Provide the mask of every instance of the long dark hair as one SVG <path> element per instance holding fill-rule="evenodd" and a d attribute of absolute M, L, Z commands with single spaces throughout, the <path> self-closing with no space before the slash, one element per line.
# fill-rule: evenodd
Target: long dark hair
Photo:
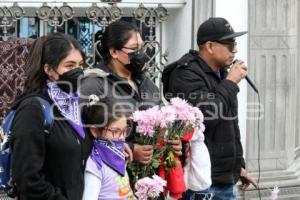
<path fill-rule="evenodd" d="M 80 46 L 76 40 L 72 37 L 61 33 L 51 33 L 46 36 L 43 36 L 35 40 L 35 41 L 30 49 L 30 54 L 26 64 L 29 68 L 23 94 L 30 94 L 28 93 L 38 94 L 43 93 L 48 77 L 44 70 L 44 65 L 47 64 L 53 69 L 56 70 L 58 67 L 60 62 L 69 55 L 70 51 L 73 49 L 79 50 L 84 58 L 84 53 L 80 50 Z"/>
<path fill-rule="evenodd" d="M 103 59 L 106 64 L 111 60 L 111 56 L 109 50 L 109 49 L 113 48 L 119 50 L 123 48 L 123 47 L 128 41 L 134 32 L 138 32 L 138 28 L 134 25 L 128 22 L 119 20 L 110 24 L 104 31 L 100 40 L 101 42 L 98 46 L 97 48 Z"/>

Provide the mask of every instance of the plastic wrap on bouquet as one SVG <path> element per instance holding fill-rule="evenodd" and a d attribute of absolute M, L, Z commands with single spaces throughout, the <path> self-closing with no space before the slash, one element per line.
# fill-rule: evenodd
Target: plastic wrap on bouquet
<path fill-rule="evenodd" d="M 185 142 L 189 142 L 192 138 L 194 133 L 194 128 L 191 128 L 189 131 L 181 136 L 180 139 Z"/>
<path fill-rule="evenodd" d="M 174 167 L 169 169 L 169 173 L 167 175 L 167 188 L 171 197 L 177 199 L 178 199 L 182 198 L 182 194 L 186 191 L 186 187 L 184 179 L 183 169 L 179 158 L 176 156 L 173 158 L 177 161 L 177 165 Z"/>

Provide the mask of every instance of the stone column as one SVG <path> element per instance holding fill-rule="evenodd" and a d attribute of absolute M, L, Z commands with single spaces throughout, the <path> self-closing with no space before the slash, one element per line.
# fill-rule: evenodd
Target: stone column
<path fill-rule="evenodd" d="M 193 41 L 192 48 L 194 49 L 198 49 L 197 42 L 197 31 L 200 24 L 204 21 L 210 17 L 212 17 L 214 14 L 214 0 L 192 0 L 193 2 L 193 13 L 192 11 L 193 17 L 192 15 L 193 23 L 193 31 L 192 29 Z"/>
<path fill-rule="evenodd" d="M 297 70 L 297 77 L 296 81 L 297 85 L 297 98 L 298 96 L 297 103 L 297 113 L 296 117 L 297 121 L 296 134 L 295 142 L 296 152 L 296 158 L 300 159 L 300 99 L 299 101 L 300 95 L 300 78 L 299 80 L 300 74 L 300 70 L 298 66 Z M 300 34 L 298 34 L 298 40 L 297 42 L 299 48 L 300 42 Z M 300 20 L 300 14 L 298 11 L 298 23 Z M 300 3 L 298 3 L 298 10 L 300 10 Z M 300 33 L 300 26 L 298 26 L 298 33 Z M 298 59 L 298 65 L 299 67 L 300 65 L 300 59 Z M 298 51 L 298 58 L 300 55 L 300 51 Z"/>
<path fill-rule="evenodd" d="M 261 178 L 260 187 L 265 190 L 261 191 L 262 196 L 270 196 L 270 191 L 266 188 L 270 188 L 277 184 L 281 188 L 280 199 L 300 199 L 300 176 L 297 170 L 300 163 L 296 158 L 296 149 L 299 144 L 299 123 L 299 103 L 300 99 L 297 95 L 300 88 L 297 82 L 299 75 L 297 55 L 298 33 L 298 0 L 249 0 L 249 76 L 251 76 L 259 89 L 260 94 L 262 117 L 259 122 L 259 130 L 260 136 L 258 141 L 258 121 L 251 119 L 258 114 L 248 112 L 247 129 L 247 142 L 246 159 L 247 167 L 254 177 L 258 177 L 258 158 L 260 155 L 260 164 Z M 256 95 L 252 90 L 248 90 L 248 108 L 259 100 Z M 245 192 L 245 199 L 257 199 L 257 191 Z M 258 145 L 260 142 L 260 154 Z"/>

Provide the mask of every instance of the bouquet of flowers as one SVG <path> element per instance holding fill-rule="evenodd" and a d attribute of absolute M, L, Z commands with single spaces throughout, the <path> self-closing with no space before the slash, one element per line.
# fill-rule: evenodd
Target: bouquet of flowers
<path fill-rule="evenodd" d="M 132 175 L 133 180 L 132 181 L 134 185 L 137 180 L 149 176 L 153 175 L 160 164 L 160 158 L 163 152 L 156 148 L 155 147 L 157 142 L 163 135 L 159 133 L 160 119 L 160 111 L 158 106 L 155 106 L 149 109 L 141 111 L 135 111 L 132 117 L 134 122 L 137 124 L 136 129 L 136 133 L 134 136 L 134 142 L 143 145 L 152 145 L 154 151 L 151 162 L 147 165 L 135 162 L 131 162 L 127 165 Z"/>
<path fill-rule="evenodd" d="M 164 187 L 166 186 L 166 181 L 156 175 L 153 175 L 152 178 L 148 177 L 143 178 L 138 180 L 135 185 L 135 190 L 136 190 L 135 194 L 138 198 L 139 200 L 143 200 L 154 199 L 158 197 L 159 197 L 160 193 L 164 191 Z"/>
<path fill-rule="evenodd" d="M 172 140 L 181 139 L 182 141 L 189 142 L 192 137 L 194 132 L 194 128 L 198 127 L 204 131 L 203 115 L 199 108 L 190 106 L 185 100 L 178 98 L 171 98 L 171 104 L 161 108 L 161 119 L 160 128 L 166 130 L 165 138 L 168 140 Z M 159 175 L 163 178 L 167 180 L 167 189 L 169 192 L 171 197 L 178 199 L 182 197 L 182 193 L 186 190 L 183 174 L 183 169 L 180 161 L 179 156 L 175 155 L 174 154 L 170 146 L 167 144 L 165 149 L 164 154 L 161 158 L 161 164 L 159 170 Z"/>
<path fill-rule="evenodd" d="M 181 198 L 182 194 L 186 189 L 183 174 L 183 169 L 179 157 L 173 153 L 172 148 L 166 141 L 169 140 L 180 140 L 188 142 L 192 137 L 194 132 L 194 128 L 198 127 L 204 131 L 203 119 L 203 115 L 199 108 L 190 106 L 186 101 L 179 98 L 172 98 L 170 104 L 159 108 L 158 105 L 147 110 L 134 112 L 132 117 L 134 122 L 137 124 L 136 131 L 134 138 L 135 143 L 143 145 L 148 144 L 152 145 L 154 150 L 151 162 L 150 164 L 146 165 L 134 162 L 129 163 L 128 166 L 133 177 L 132 182 L 135 184 L 139 179 L 151 176 L 158 172 L 159 176 L 166 180 L 167 184 L 166 187 L 166 191 L 169 191 L 171 197 L 178 199 Z"/>

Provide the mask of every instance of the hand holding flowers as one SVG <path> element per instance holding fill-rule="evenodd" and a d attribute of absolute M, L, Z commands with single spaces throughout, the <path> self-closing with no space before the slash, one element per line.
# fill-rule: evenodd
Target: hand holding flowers
<path fill-rule="evenodd" d="M 134 154 L 136 154 L 135 159 L 136 162 L 132 162 L 128 164 L 128 168 L 133 177 L 132 183 L 135 183 L 138 179 L 153 175 L 156 169 L 159 165 L 159 160 L 162 152 L 159 152 L 155 145 L 158 140 L 160 140 L 161 136 L 158 132 L 159 131 L 160 117 L 160 111 L 158 105 L 149 109 L 141 111 L 137 111 L 133 113 L 133 120 L 136 124 L 136 132 L 134 135 L 134 143 L 136 144 L 134 148 L 143 148 L 139 150 L 134 149 Z M 149 164 L 149 159 L 146 159 L 147 157 L 152 158 Z M 149 151 L 144 151 L 146 147 Z M 148 155 L 150 151 L 151 155 Z"/>
<path fill-rule="evenodd" d="M 190 106 L 186 101 L 179 98 L 172 98 L 169 105 L 160 107 L 156 106 L 144 111 L 136 111 L 133 115 L 133 121 L 137 123 L 136 132 L 137 132 L 134 136 L 136 143 L 146 145 L 144 144 L 152 145 L 153 149 L 153 156 L 150 164 L 144 165 L 137 163 L 131 163 L 129 166 L 134 176 L 134 184 L 138 179 L 153 175 L 156 171 L 164 179 L 167 181 L 167 189 L 172 197 L 177 199 L 181 197 L 186 188 L 183 175 L 183 169 L 179 157 L 181 153 L 182 146 L 181 141 L 189 142 L 193 135 L 195 128 L 200 128 L 201 131 L 204 131 L 203 119 L 203 115 L 199 108 Z"/>

